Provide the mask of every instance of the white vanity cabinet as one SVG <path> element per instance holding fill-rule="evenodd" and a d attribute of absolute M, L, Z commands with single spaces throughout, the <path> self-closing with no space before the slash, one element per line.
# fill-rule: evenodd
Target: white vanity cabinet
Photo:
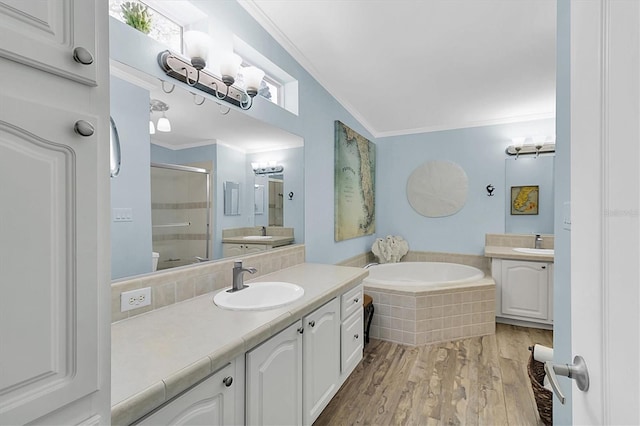
<path fill-rule="evenodd" d="M 311 425 L 317 418 L 362 358 L 363 336 L 362 283 L 333 299 L 250 351 L 246 355 L 246 424 L 272 424 Z"/>
<path fill-rule="evenodd" d="M 229 257 L 238 256 L 256 253 L 268 250 L 269 246 L 262 244 L 247 244 L 227 243 L 223 243 L 223 257 Z"/>
<path fill-rule="evenodd" d="M 243 424 L 242 411 L 244 394 L 243 373 L 241 366 L 236 372 L 236 361 L 233 361 L 162 407 L 136 424 L 137 425 L 186 425 L 230 425 Z"/>
<path fill-rule="evenodd" d="M 302 424 L 302 339 L 303 328 L 301 319 L 269 339 L 250 351 L 246 353 L 246 425 L 297 425 Z"/>
<path fill-rule="evenodd" d="M 545 262 L 499 259 L 494 259 L 492 263 L 493 275 L 496 285 L 497 292 L 496 303 L 496 317 L 550 325 L 553 321 L 553 263 Z"/>

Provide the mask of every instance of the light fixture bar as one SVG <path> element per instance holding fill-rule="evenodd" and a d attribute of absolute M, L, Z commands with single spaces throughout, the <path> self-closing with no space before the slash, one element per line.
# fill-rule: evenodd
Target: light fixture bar
<path fill-rule="evenodd" d="M 217 93 L 224 93 L 227 87 L 222 79 L 210 73 L 205 68 L 199 71 L 188 61 L 166 50 L 158 54 L 158 63 L 161 68 L 168 76 L 190 85 L 195 81 L 198 81 L 192 86 L 202 91 L 217 97 Z M 234 86 L 229 86 L 229 91 L 227 95 L 224 99 L 217 98 L 223 100 L 235 106 L 242 108 L 242 104 L 246 105 L 249 101 L 248 96 L 245 91 Z M 186 80 L 188 75 L 189 82 Z"/>
<path fill-rule="evenodd" d="M 519 156 L 528 154 L 532 154 L 555 153 L 555 144 L 543 144 L 539 149 L 534 145 L 523 145 L 518 151 L 515 145 L 511 145 L 507 147 L 505 151 L 509 155 L 514 156 L 518 155 Z"/>
<path fill-rule="evenodd" d="M 276 165 L 274 166 L 256 167 L 253 169 L 255 174 L 257 175 L 262 174 L 267 174 L 282 173 L 284 169 L 282 165 Z"/>

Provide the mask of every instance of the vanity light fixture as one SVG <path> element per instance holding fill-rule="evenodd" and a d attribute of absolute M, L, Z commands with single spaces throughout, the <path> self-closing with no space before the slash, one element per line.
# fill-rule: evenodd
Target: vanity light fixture
<path fill-rule="evenodd" d="M 196 31 L 187 31 L 185 35 L 185 54 L 191 59 L 187 60 L 167 50 L 158 53 L 158 64 L 167 75 L 213 96 L 220 100 L 224 100 L 244 110 L 250 109 L 253 103 L 253 99 L 257 94 L 265 72 L 254 67 L 248 67 L 243 69 L 242 73 L 245 85 L 244 89 L 234 85 L 240 70 L 242 58 L 233 52 L 228 52 L 220 56 L 220 78 L 205 68 L 211 40 L 207 34 Z M 221 90 L 224 85 L 224 92 Z"/>
<path fill-rule="evenodd" d="M 512 139 L 513 144 L 508 146 L 506 149 L 506 153 L 511 156 L 515 155 L 516 159 L 521 155 L 531 154 L 535 154 L 537 158 L 542 153 L 551 153 L 555 152 L 555 142 L 554 137 L 548 136 L 543 140 L 540 138 L 535 139 L 531 137 L 526 138 L 522 137 Z"/>
<path fill-rule="evenodd" d="M 251 165 L 253 170 L 256 175 L 265 174 L 269 174 L 282 173 L 284 169 L 283 165 L 279 165 L 274 161 L 270 161 L 266 163 L 251 162 Z"/>

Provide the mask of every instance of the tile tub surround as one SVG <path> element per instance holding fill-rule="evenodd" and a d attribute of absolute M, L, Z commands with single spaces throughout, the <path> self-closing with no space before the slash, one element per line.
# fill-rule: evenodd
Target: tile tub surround
<path fill-rule="evenodd" d="M 230 258 L 211 262 L 205 262 L 115 281 L 111 284 L 112 323 L 189 299 L 227 287 L 231 287 L 233 262 L 238 258 Z M 257 268 L 257 273 L 249 277 L 254 278 L 305 262 L 305 249 L 304 244 L 288 246 L 271 251 L 249 255 L 242 257 L 244 265 Z M 120 296 L 122 292 L 138 289 L 151 286 L 151 305 L 125 312 L 120 312 Z"/>
<path fill-rule="evenodd" d="M 460 288 L 414 291 L 389 290 L 365 285 L 365 293 L 371 296 L 374 301 L 375 311 L 370 331 L 370 337 L 414 346 L 491 334 L 495 333 L 495 283 L 488 274 L 482 280 Z"/>
<path fill-rule="evenodd" d="M 247 282 L 272 281 L 286 281 L 301 285 L 305 290 L 303 297 L 290 305 L 275 309 L 249 312 L 224 310 L 212 303 L 213 294 L 207 294 L 112 324 L 111 362 L 112 380 L 111 390 L 112 412 L 112 423 L 118 425 L 129 424 L 162 404 L 207 376 L 309 313 L 358 284 L 369 273 L 361 268 L 338 267 L 333 265 L 303 263 Z"/>

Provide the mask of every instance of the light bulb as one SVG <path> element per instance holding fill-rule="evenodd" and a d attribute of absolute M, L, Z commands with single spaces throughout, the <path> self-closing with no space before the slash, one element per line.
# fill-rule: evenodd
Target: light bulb
<path fill-rule="evenodd" d="M 265 74 L 262 70 L 254 66 L 250 66 L 243 69 L 244 84 L 248 95 L 252 97 L 256 96 L 260 87 Z"/>
<path fill-rule="evenodd" d="M 157 130 L 161 132 L 170 132 L 171 130 L 171 126 L 170 122 L 163 113 L 163 117 L 160 118 L 157 123 Z"/>
<path fill-rule="evenodd" d="M 228 52 L 223 55 L 220 65 L 220 71 L 222 78 L 223 82 L 228 86 L 232 85 L 235 82 L 242 59 L 239 55 L 231 52 Z"/>

